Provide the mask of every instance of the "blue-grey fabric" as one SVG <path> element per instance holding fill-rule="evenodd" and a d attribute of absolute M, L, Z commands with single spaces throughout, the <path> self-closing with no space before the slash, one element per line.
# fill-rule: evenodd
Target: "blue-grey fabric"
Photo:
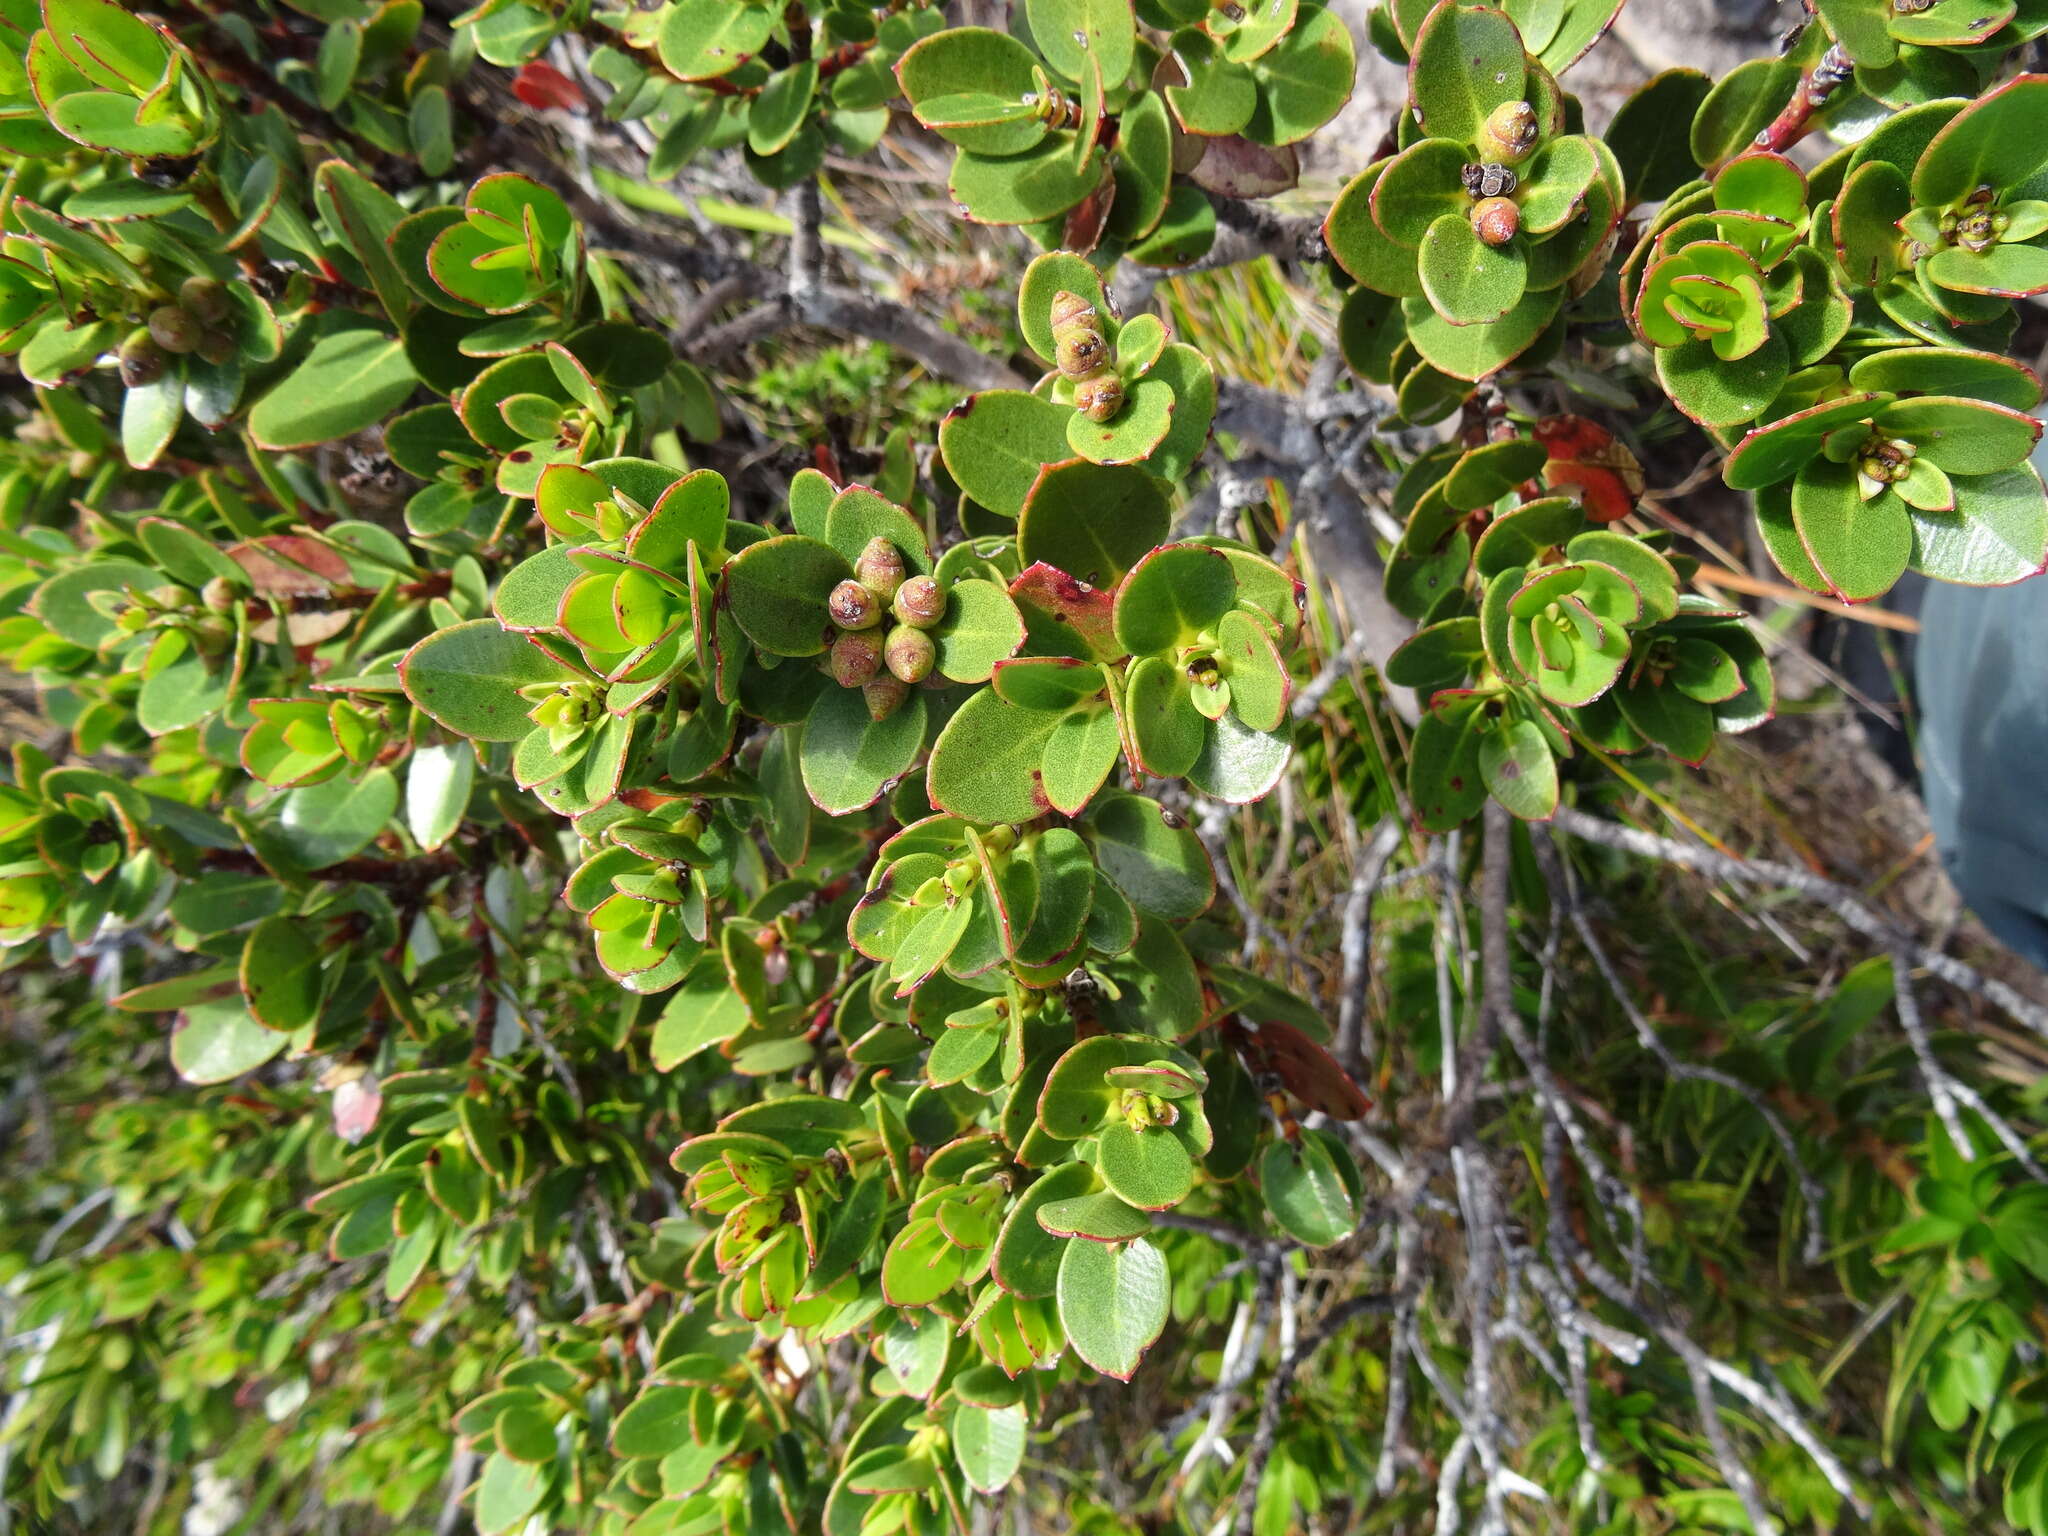
<path fill-rule="evenodd" d="M 1921 610 L 1922 631 L 1914 654 L 1924 798 L 1944 865 L 1970 908 L 2002 941 L 2037 965 L 2048 968 L 2048 575 L 2007 587 L 1980 589 L 1930 583 Z"/>

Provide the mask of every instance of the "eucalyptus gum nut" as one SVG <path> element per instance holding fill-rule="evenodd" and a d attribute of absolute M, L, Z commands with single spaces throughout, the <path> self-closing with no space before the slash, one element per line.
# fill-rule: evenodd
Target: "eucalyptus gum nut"
<path fill-rule="evenodd" d="M 909 696 L 909 686 L 891 675 L 883 675 L 866 684 L 862 691 L 871 722 L 879 723 L 889 718 L 902 706 Z"/>
<path fill-rule="evenodd" d="M 1088 419 L 1099 424 L 1109 422 L 1124 406 L 1125 392 L 1121 377 L 1106 369 L 1090 377 L 1077 381 L 1074 386 L 1074 405 Z"/>
<path fill-rule="evenodd" d="M 915 630 L 931 629 L 943 619 L 947 606 L 945 595 L 933 578 L 920 575 L 904 581 L 895 593 L 891 611 L 900 623 Z"/>
<path fill-rule="evenodd" d="M 1484 243 L 1493 247 L 1504 246 L 1514 239 L 1520 228 L 1520 216 L 1518 207 L 1511 199 L 1504 197 L 1491 197 L 1474 204 L 1470 217 L 1473 229 Z"/>
<path fill-rule="evenodd" d="M 873 630 L 848 630 L 839 634 L 828 651 L 827 668 L 834 681 L 844 688 L 864 687 L 875 679 L 882 665 L 883 651 Z"/>
<path fill-rule="evenodd" d="M 232 317 L 234 310 L 226 285 L 216 278 L 196 275 L 186 279 L 179 287 L 178 305 L 202 323 L 211 326 L 220 326 Z"/>
<path fill-rule="evenodd" d="M 904 581 L 906 569 L 901 553 L 885 538 L 876 536 L 864 547 L 854 566 L 854 578 L 881 602 L 890 602 Z"/>
<path fill-rule="evenodd" d="M 828 596 L 827 607 L 832 621 L 843 630 L 854 631 L 871 628 L 880 623 L 882 605 L 866 585 L 854 580 L 847 580 L 838 584 Z"/>
<path fill-rule="evenodd" d="M 930 675 L 936 659 L 936 647 L 930 636 L 918 629 L 903 625 L 890 631 L 883 653 L 884 660 L 891 675 L 906 685 L 919 683 Z"/>
<path fill-rule="evenodd" d="M 152 310 L 147 319 L 148 333 L 165 352 L 182 355 L 194 351 L 203 339 L 200 323 L 177 304 L 164 304 Z"/>
<path fill-rule="evenodd" d="M 122 383 L 130 389 L 152 384 L 162 377 L 169 360 L 165 350 L 159 346 L 146 327 L 138 327 L 124 342 L 117 352 L 117 362 Z"/>

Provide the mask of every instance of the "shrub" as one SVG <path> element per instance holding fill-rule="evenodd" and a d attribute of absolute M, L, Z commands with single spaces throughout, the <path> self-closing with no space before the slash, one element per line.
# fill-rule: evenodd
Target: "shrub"
<path fill-rule="evenodd" d="M 2002 1484 L 2007 1519 L 2048 1531 L 2048 1437 L 2038 1416 L 2039 1176 L 2009 1096 L 1920 1023 L 1912 936 L 1843 894 L 1808 887 L 1895 953 L 1798 1005 L 1726 1002 L 1723 1038 L 1670 1041 L 1628 996 L 1542 823 L 1686 861 L 1583 810 L 1773 716 L 1766 647 L 1677 536 L 1640 518 L 1642 430 L 1666 396 L 1754 501 L 1756 536 L 1793 587 L 1859 604 L 1902 577 L 2010 583 L 2048 564 L 2035 374 L 2010 359 L 2015 300 L 2048 291 L 2048 78 L 2002 71 L 2048 24 L 2038 5 L 1824 1 L 1779 57 L 1650 80 L 1602 138 L 1558 78 L 1602 36 L 1619 0 L 1381 5 L 1370 39 L 1408 70 L 1411 104 L 1315 229 L 1263 209 L 1352 91 L 1352 33 L 1320 3 L 1026 0 L 998 31 L 923 5 L 682 0 L 624 12 L 498 0 L 449 18 L 409 0 L 257 3 L 160 19 L 107 0 L 41 0 L 1 24 L 0 345 L 27 386 L 0 462 L 0 657 L 34 683 L 53 736 L 17 742 L 0 798 L 0 939 L 25 1018 L 65 1021 L 58 1093 L 91 1112 L 52 1127 L 6 1226 L 14 1368 L 5 1490 L 42 1525 L 287 1529 L 290 1506 L 366 1505 L 410 1531 L 459 1493 L 479 1531 L 932 1533 L 986 1528 L 997 1506 L 1087 1529 L 1324 1529 L 1545 1518 L 1588 1530 L 1905 1519 L 1902 1489 Z M 1000 303 L 955 312 L 1023 368 L 834 275 L 819 183 L 894 135 L 944 144 L 958 217 L 1007 230 Z M 1118 292 L 1271 252 L 1313 269 L 1349 378 L 1320 418 L 1273 432 L 1274 395 Z M 1899 1335 L 1882 1424 L 1807 1425 L 1827 1380 L 1792 1343 L 1795 1293 L 1739 1274 L 1777 1241 Z M 1342 483 L 1383 482 L 1391 515 L 1381 592 L 1365 591 L 1414 631 L 1365 684 L 1298 541 Z M 1367 918 L 1397 844 L 1440 884 L 1449 931 L 1476 844 L 1476 952 L 1431 954 L 1434 916 L 1387 897 L 1380 963 L 1428 1028 L 1363 1029 Z M 636 225 L 674 177 L 738 165 L 789 212 L 740 214 L 781 268 Z M 1283 872 L 1302 846 L 1252 807 L 1284 784 L 1331 821 L 1342 914 L 1277 913 L 1248 850 Z M 789 354 L 739 388 L 726 364 L 796 327 L 896 347 L 966 395 L 937 423 L 876 352 Z M 1566 926 L 1601 979 L 1585 1087 L 1551 1022 Z M 1898 989 L 1917 1089 L 1861 1034 Z M 1656 1144 L 1623 1157 L 1589 1130 L 1591 1092 Z M 1558 1379 L 1509 1414 L 1508 1343 Z M 669 332 L 685 276 L 740 285 Z M 1354 1323 L 1383 1341 L 1368 1363 L 1310 1358 Z M 1078 1427 L 1083 1404 L 1138 1425 L 1117 1454 Z M 1306 962 L 1273 925 L 1337 938 L 1337 968 Z M 1466 1246 L 1433 1287 L 1430 1232 L 1450 1218 Z M 1263 499 L 1241 520 L 1214 511 L 1247 464 Z M 590 161 L 591 139 L 642 146 L 637 177 Z M 1751 1185 L 1776 1192 L 1769 1232 L 1736 1232 Z M 1386 1444 L 1376 1468 L 1342 1421 L 1364 1413 Z M 1940 974 L 2040 1020 L 1952 961 Z M 759 408 L 784 438 L 733 450 Z M 44 1101 L 34 1046 L 11 1069 Z M 852 402 L 865 440 L 829 442 Z"/>

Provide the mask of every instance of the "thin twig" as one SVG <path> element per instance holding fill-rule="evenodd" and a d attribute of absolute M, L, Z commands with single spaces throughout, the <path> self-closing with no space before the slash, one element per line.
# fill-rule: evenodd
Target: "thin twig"
<path fill-rule="evenodd" d="M 1254 1527 L 1260 1487 L 1277 1442 L 1280 1417 L 1287 1393 L 1301 1366 L 1326 1342 L 1352 1319 L 1367 1312 L 1393 1309 L 1394 1297 L 1376 1292 L 1357 1295 L 1337 1305 L 1286 1350 L 1265 1387 L 1254 1437 L 1246 1456 L 1245 1469 L 1240 1485 L 1232 1536 L 1249 1536 Z"/>
<path fill-rule="evenodd" d="M 2022 996 L 2013 987 L 1927 946 L 1870 908 L 1849 888 L 1795 866 L 1769 861 L 1736 857 L 1622 825 L 1570 807 L 1560 807 L 1552 823 L 1553 828 L 1589 842 L 1689 869 L 1710 877 L 1748 885 L 1790 891 L 1828 908 L 1847 926 L 1891 951 L 1902 951 L 1917 965 L 1966 994 L 1986 999 L 2017 1022 L 2048 1039 L 2048 1010 Z"/>

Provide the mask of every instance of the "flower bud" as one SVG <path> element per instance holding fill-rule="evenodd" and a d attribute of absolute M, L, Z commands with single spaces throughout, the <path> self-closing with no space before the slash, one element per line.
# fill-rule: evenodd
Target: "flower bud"
<path fill-rule="evenodd" d="M 184 280 L 179 289 L 178 305 L 205 325 L 218 326 L 229 320 L 233 312 L 232 302 L 226 285 L 215 277 L 195 275 Z"/>
<path fill-rule="evenodd" d="M 890 601 L 904 580 L 906 568 L 900 552 L 885 538 L 878 536 L 868 542 L 854 565 L 855 579 L 883 602 Z"/>
<path fill-rule="evenodd" d="M 839 583 L 828 596 L 827 606 L 832 621 L 843 630 L 861 630 L 873 627 L 880 622 L 882 605 L 868 588 L 858 581 L 848 580 Z"/>
<path fill-rule="evenodd" d="M 202 329 L 198 321 L 177 304 L 164 304 L 152 310 L 147 319 L 149 333 L 159 347 L 166 352 L 180 355 L 192 352 L 200 344 Z"/>
<path fill-rule="evenodd" d="M 897 589 L 892 606 L 893 615 L 900 623 L 918 630 L 929 629 L 938 623 L 944 615 L 947 605 L 945 594 L 932 577 L 919 575 L 907 580 Z"/>
<path fill-rule="evenodd" d="M 1475 204 L 1470 215 L 1472 226 L 1482 241 L 1492 247 L 1504 246 L 1515 237 L 1519 230 L 1519 209 L 1511 199 L 1504 197 L 1490 197 Z"/>
<path fill-rule="evenodd" d="M 235 601 L 235 590 L 225 577 L 216 576 L 209 579 L 201 589 L 201 600 L 205 608 L 212 612 L 223 614 L 229 612 Z"/>
<path fill-rule="evenodd" d="M 1106 369 L 1090 377 L 1076 382 L 1074 389 L 1074 406 L 1089 420 L 1098 423 L 1106 423 L 1122 409 L 1126 397 L 1122 381 L 1116 373 Z"/>
<path fill-rule="evenodd" d="M 1535 111 L 1527 101 L 1512 101 L 1496 107 L 1481 128 L 1476 146 L 1483 160 L 1512 165 L 1525 158 L 1535 147 L 1538 136 L 1538 124 Z"/>
<path fill-rule="evenodd" d="M 885 674 L 874 679 L 863 687 L 864 699 L 872 722 L 878 723 L 890 717 L 907 699 L 909 691 L 908 686 L 896 678 Z"/>
<path fill-rule="evenodd" d="M 1108 351 L 1095 308 L 1079 295 L 1062 289 L 1055 295 L 1050 313 L 1056 365 L 1067 378 L 1078 380 L 1086 378 L 1098 371 L 1107 360 Z"/>
<path fill-rule="evenodd" d="M 884 650 L 884 659 L 890 673 L 906 685 L 919 683 L 930 675 L 936 659 L 936 649 L 931 637 L 920 630 L 899 625 L 890 632 Z"/>
<path fill-rule="evenodd" d="M 874 630 L 847 630 L 840 633 L 828 651 L 828 672 L 840 686 L 848 688 L 863 687 L 875 678 L 882 664 L 883 652 Z"/>
<path fill-rule="evenodd" d="M 163 349 L 159 347 L 146 328 L 137 328 L 124 342 L 116 353 L 120 377 L 124 387 L 131 388 L 146 386 L 161 378 L 168 364 L 168 359 Z"/>
<path fill-rule="evenodd" d="M 233 336 L 225 330 L 209 327 L 203 331 L 196 353 L 206 363 L 217 366 L 224 365 L 236 359 L 239 349 Z"/>

